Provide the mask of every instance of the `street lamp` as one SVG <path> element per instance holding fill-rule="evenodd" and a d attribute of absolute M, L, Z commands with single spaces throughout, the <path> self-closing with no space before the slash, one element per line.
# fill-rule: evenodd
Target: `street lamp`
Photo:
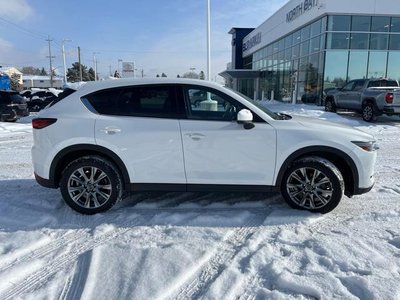
<path fill-rule="evenodd" d="M 94 67 L 95 79 L 93 80 L 97 81 L 97 62 L 96 57 L 95 55 L 100 53 L 98 52 L 93 52 L 93 59 Z"/>
<path fill-rule="evenodd" d="M 118 72 L 120 72 L 120 74 L 123 73 L 119 71 L 122 71 L 120 69 L 120 62 L 124 62 L 123 61 L 122 59 L 118 59 L 118 67 L 117 68 Z"/>
<path fill-rule="evenodd" d="M 205 79 L 210 80 L 211 80 L 211 48 L 210 29 L 210 0 L 207 0 L 207 78 Z"/>

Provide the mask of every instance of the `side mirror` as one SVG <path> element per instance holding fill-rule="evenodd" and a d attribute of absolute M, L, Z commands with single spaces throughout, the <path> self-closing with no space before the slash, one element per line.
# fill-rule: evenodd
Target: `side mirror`
<path fill-rule="evenodd" d="M 239 111 L 237 115 L 237 121 L 239 124 L 243 124 L 244 129 L 246 129 L 246 130 L 254 128 L 255 126 L 253 122 L 253 116 L 250 110 L 246 109 L 243 109 Z"/>

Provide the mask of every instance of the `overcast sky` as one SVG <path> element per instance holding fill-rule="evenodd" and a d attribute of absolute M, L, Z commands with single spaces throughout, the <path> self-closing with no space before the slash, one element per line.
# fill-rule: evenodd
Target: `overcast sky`
<path fill-rule="evenodd" d="M 188 71 L 192 68 L 206 72 L 206 0 L 94 0 L 90 1 L 74 0 L 63 1 L 57 0 L 0 0 L 0 66 L 32 66 L 49 68 L 47 35 L 53 40 L 51 46 L 54 57 L 53 66 L 62 73 L 61 41 L 66 38 L 73 41 L 65 42 L 67 66 L 78 60 L 77 46 L 81 47 L 82 63 L 93 68 L 93 52 L 98 60 L 98 70 L 101 75 L 108 75 L 111 66 L 112 73 L 117 67 L 119 59 L 135 62 L 135 68 L 144 69 L 144 75 L 151 77 L 164 72 L 171 78 Z M 233 27 L 257 27 L 287 2 L 286 0 L 211 0 L 211 66 L 213 80 L 218 73 L 224 70 L 231 57 L 230 36 L 227 32 Z"/>

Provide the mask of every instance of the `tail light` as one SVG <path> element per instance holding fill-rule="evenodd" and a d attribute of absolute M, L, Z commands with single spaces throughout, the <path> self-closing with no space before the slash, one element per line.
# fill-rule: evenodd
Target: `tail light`
<path fill-rule="evenodd" d="M 386 93 L 385 98 L 386 103 L 391 104 L 393 103 L 394 96 L 393 93 Z"/>
<path fill-rule="evenodd" d="M 32 120 L 32 127 L 35 129 L 42 129 L 53 124 L 58 120 L 54 118 L 37 118 Z"/>

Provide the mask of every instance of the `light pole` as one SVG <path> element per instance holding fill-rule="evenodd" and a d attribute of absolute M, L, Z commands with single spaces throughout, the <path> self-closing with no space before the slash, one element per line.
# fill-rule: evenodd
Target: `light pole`
<path fill-rule="evenodd" d="M 96 57 L 95 55 L 100 53 L 98 52 L 93 52 L 93 59 L 94 67 L 95 79 L 93 80 L 97 81 L 97 62 Z"/>
<path fill-rule="evenodd" d="M 120 62 L 124 62 L 123 61 L 122 59 L 118 59 L 118 64 L 117 69 L 120 74 L 123 72 L 120 72 Z"/>
<path fill-rule="evenodd" d="M 63 39 L 62 42 L 62 53 L 63 59 L 64 75 L 64 84 L 68 83 L 67 82 L 67 77 L 66 64 L 65 47 L 65 45 L 64 47 L 65 42 L 69 42 L 73 40 L 67 39 Z"/>
<path fill-rule="evenodd" d="M 210 80 L 211 80 L 211 48 L 210 29 L 210 0 L 207 0 L 207 78 L 205 79 Z"/>

